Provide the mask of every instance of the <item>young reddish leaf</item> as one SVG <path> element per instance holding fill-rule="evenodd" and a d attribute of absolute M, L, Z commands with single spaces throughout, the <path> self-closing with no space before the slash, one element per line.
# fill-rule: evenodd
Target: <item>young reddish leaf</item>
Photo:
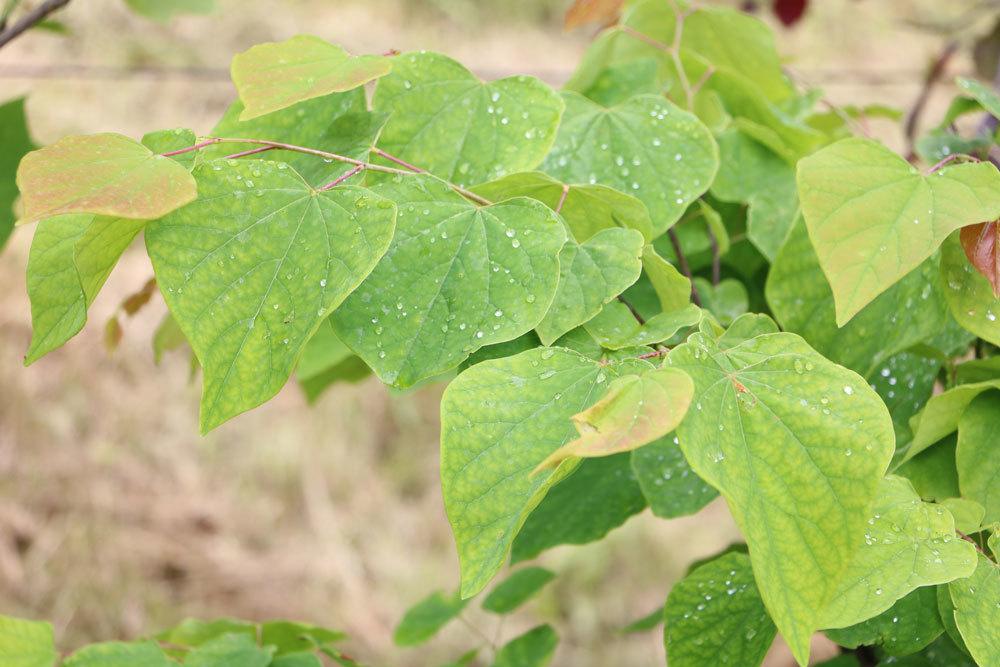
<path fill-rule="evenodd" d="M 625 0 L 576 0 L 567 11 L 565 15 L 564 25 L 566 30 L 571 30 L 589 23 L 596 23 L 603 27 L 614 23 L 620 14 Z"/>
<path fill-rule="evenodd" d="M 960 239 L 966 255 L 972 265 L 990 282 L 995 296 L 1000 297 L 1000 225 L 994 221 L 962 228 L 960 232 Z"/>
<path fill-rule="evenodd" d="M 785 27 L 789 27 L 798 22 L 804 14 L 808 6 L 808 0 L 774 0 L 773 12 Z"/>
<path fill-rule="evenodd" d="M 299 35 L 282 42 L 259 44 L 234 57 L 231 68 L 232 78 L 244 107 L 239 119 L 243 121 L 267 114 L 306 100 L 338 92 L 349 91 L 387 74 L 393 66 L 388 58 L 380 56 L 352 56 L 340 47 L 314 36 Z"/>
<path fill-rule="evenodd" d="M 197 185 L 188 170 L 173 160 L 156 154 L 141 144 L 120 134 L 103 133 L 83 136 L 68 136 L 51 145 L 30 153 L 22 160 L 17 173 L 17 184 L 21 192 L 24 211 L 22 222 L 31 222 L 66 213 L 87 213 L 132 219 L 157 219 L 197 198 Z"/>

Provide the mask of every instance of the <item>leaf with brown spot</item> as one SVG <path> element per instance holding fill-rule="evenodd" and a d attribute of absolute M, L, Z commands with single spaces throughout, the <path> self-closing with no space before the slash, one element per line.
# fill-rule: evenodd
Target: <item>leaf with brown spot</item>
<path fill-rule="evenodd" d="M 989 282 L 996 297 L 1000 299 L 1000 225 L 994 221 L 970 226 L 962 228 L 960 232 L 960 240 L 966 255 L 970 262 Z"/>

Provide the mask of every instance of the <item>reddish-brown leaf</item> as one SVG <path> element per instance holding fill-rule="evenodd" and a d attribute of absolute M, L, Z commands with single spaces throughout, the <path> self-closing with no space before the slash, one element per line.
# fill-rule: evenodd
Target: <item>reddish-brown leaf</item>
<path fill-rule="evenodd" d="M 624 4 L 624 0 L 576 0 L 567 11 L 565 18 L 565 29 L 571 30 L 589 23 L 597 23 L 603 27 L 616 22 Z"/>
<path fill-rule="evenodd" d="M 157 287 L 156 279 L 151 277 L 141 289 L 130 295 L 123 300 L 121 307 L 124 313 L 131 316 L 138 312 L 144 306 L 149 302 Z"/>
<path fill-rule="evenodd" d="M 996 221 L 961 228 L 960 239 L 966 255 L 970 262 L 990 283 L 996 296 L 1000 299 L 1000 224 Z"/>
<path fill-rule="evenodd" d="M 808 6 L 808 0 L 774 0 L 773 11 L 782 24 L 790 27 L 799 21 L 804 14 Z"/>

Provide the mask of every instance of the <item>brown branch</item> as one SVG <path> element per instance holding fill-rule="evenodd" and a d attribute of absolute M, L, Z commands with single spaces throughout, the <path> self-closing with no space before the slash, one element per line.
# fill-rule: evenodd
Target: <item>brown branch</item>
<path fill-rule="evenodd" d="M 907 159 L 912 162 L 916 159 L 916 155 L 914 147 L 920 119 L 928 101 L 933 87 L 942 77 L 949 62 L 958 49 L 958 41 L 951 41 L 945 47 L 928 70 L 925 77 L 919 94 L 906 118 L 905 129 L 905 137 L 907 141 Z"/>
<path fill-rule="evenodd" d="M 20 35 L 44 20 L 51 14 L 68 4 L 71 0 L 47 0 L 40 5 L 26 14 L 17 22 L 9 28 L 0 33 L 0 49 Z"/>
<path fill-rule="evenodd" d="M 632 304 L 621 295 L 617 295 L 617 300 L 626 306 L 637 321 L 640 325 L 644 325 L 647 321 L 645 319 Z"/>
<path fill-rule="evenodd" d="M 686 276 L 691 284 L 691 299 L 694 304 L 701 307 L 702 303 L 700 297 L 694 284 L 693 277 L 689 264 L 681 246 L 679 238 L 675 230 L 672 228 L 668 230 L 668 236 L 670 240 L 682 274 Z"/>

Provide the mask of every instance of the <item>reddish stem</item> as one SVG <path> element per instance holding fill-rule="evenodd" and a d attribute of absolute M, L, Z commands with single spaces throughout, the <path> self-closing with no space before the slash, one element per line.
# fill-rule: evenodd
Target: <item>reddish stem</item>
<path fill-rule="evenodd" d="M 276 150 L 274 146 L 263 146 L 255 148 L 225 156 L 225 159 L 235 159 L 265 152 L 272 150 Z"/>
<path fill-rule="evenodd" d="M 564 205 L 568 195 L 571 186 L 565 183 L 562 187 L 562 192 L 559 200 L 555 210 L 556 213 L 560 213 Z"/>
<path fill-rule="evenodd" d="M 349 179 L 358 173 L 364 170 L 364 165 L 358 165 L 336 179 L 318 188 L 319 191 L 327 191 Z"/>
<path fill-rule="evenodd" d="M 415 173 L 424 173 L 424 170 L 390 154 L 378 148 L 372 148 L 372 152 L 377 155 L 406 168 Z"/>

